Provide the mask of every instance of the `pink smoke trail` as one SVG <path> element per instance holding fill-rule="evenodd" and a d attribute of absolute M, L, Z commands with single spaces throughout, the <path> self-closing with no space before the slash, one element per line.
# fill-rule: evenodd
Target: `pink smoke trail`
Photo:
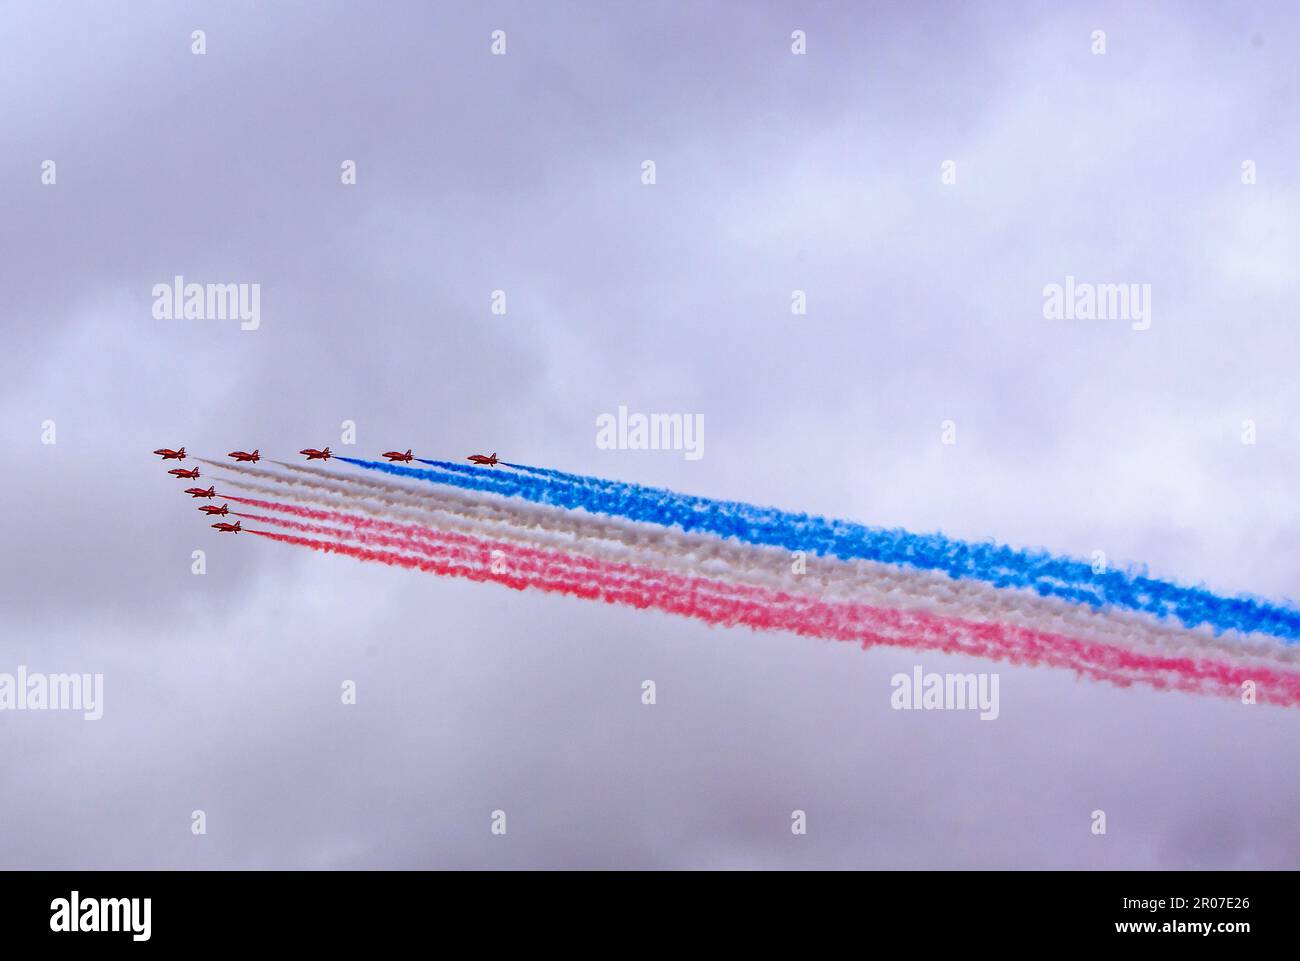
<path fill-rule="evenodd" d="M 395 534 L 365 535 L 366 541 L 408 552 L 404 553 L 264 531 L 249 531 L 281 542 L 405 568 L 499 583 L 521 590 L 529 587 L 693 617 L 712 624 L 741 625 L 836 640 L 934 650 L 1009 661 L 1018 664 L 1064 667 L 1084 676 L 1124 686 L 1139 682 L 1158 688 L 1234 696 L 1246 680 L 1257 684 L 1259 699 L 1290 706 L 1300 702 L 1300 675 L 1256 666 L 1244 667 L 1203 659 L 1152 655 L 1005 624 L 974 622 L 911 611 L 897 611 L 849 603 L 831 603 L 767 589 L 672 574 L 631 564 L 616 564 L 453 534 L 418 539 Z M 316 533 L 335 538 L 345 533 L 322 525 L 306 525 Z"/>
<path fill-rule="evenodd" d="M 433 490 L 414 495 L 370 491 L 371 481 L 359 489 L 349 481 L 333 481 L 303 467 L 304 476 L 288 478 L 271 472 L 240 468 L 284 487 L 262 485 L 242 478 L 229 482 L 241 488 L 326 508 L 316 519 L 356 526 L 354 510 L 390 523 L 402 518 L 416 537 L 429 527 L 585 554 L 609 561 L 638 561 L 686 573 L 740 581 L 828 600 L 848 600 L 889 608 L 912 609 L 978 621 L 1003 622 L 1105 644 L 1175 654 L 1203 655 L 1242 664 L 1254 658 L 1291 663 L 1300 661 L 1300 645 L 1291 647 L 1269 636 L 1216 635 L 1204 629 L 1187 629 L 1142 613 L 1115 609 L 1100 611 L 1020 589 L 1001 589 L 978 581 L 864 561 L 846 562 L 810 556 L 798 576 L 791 573 L 789 555 L 776 549 L 723 541 L 712 535 L 680 532 L 526 503 L 492 504 L 462 498 L 453 490 Z M 279 505 L 266 501 L 247 501 L 270 510 L 282 510 Z"/>

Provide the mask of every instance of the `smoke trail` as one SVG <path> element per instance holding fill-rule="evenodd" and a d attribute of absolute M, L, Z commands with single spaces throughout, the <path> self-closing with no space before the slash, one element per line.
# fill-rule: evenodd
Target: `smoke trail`
<path fill-rule="evenodd" d="M 436 467 L 448 471 L 470 475 L 479 474 L 492 471 L 492 467 L 488 466 L 462 464 L 455 462 L 414 458 L 416 462 Z"/>
<path fill-rule="evenodd" d="M 707 581 L 696 578 L 667 577 L 661 572 L 634 565 L 589 563 L 552 552 L 522 551 L 498 543 L 491 551 L 499 559 L 510 558 L 511 570 L 517 573 L 521 567 L 533 571 L 555 572 L 566 565 L 579 567 L 578 580 L 594 576 L 608 584 L 619 581 L 698 595 L 705 593 L 699 586 Z M 363 534 L 350 535 L 362 543 L 435 556 L 450 566 L 452 559 L 468 551 L 481 553 L 485 542 L 480 539 L 438 534 L 427 529 L 423 531 L 429 542 L 407 536 L 400 525 L 386 525 L 396 531 L 395 536 Z M 1173 665 L 1177 676 L 1170 678 L 1138 678 L 1160 686 L 1171 686 L 1193 691 L 1212 674 L 1203 662 L 1149 658 L 1137 664 L 1150 674 L 1153 665 Z M 1069 667 L 1100 678 L 1088 660 L 1062 656 L 1061 652 L 1039 650 L 1035 656 L 1041 661 Z M 258 515 L 242 514 L 253 519 L 270 522 L 305 532 L 335 537 L 344 533 L 335 528 Z M 1266 669 L 1234 665 L 1235 677 L 1266 678 L 1275 679 L 1288 677 Z M 789 605 L 793 599 L 800 605 L 806 604 L 809 599 L 794 599 L 789 594 L 768 591 L 761 598 L 770 606 Z M 866 610 L 878 618 L 884 613 L 857 603 L 838 610 Z M 1106 678 L 1120 684 L 1131 680 L 1112 670 Z M 911 644 L 915 639 L 901 634 L 890 642 Z M 986 656 L 1005 657 L 1005 653 L 987 649 L 979 652 Z M 734 585 L 710 584 L 712 591 L 733 589 Z M 842 636 L 853 626 L 842 623 L 836 629 Z M 1107 651 L 1105 645 L 1091 645 L 1090 651 Z M 1022 636 L 1051 636 L 1038 632 L 1030 631 Z M 1023 656 L 1013 652 L 1012 660 L 1024 660 Z M 1133 663 L 1121 662 L 1120 666 L 1127 670 Z M 959 623 L 959 619 L 943 618 L 948 623 Z M 1212 670 L 1228 669 L 1225 665 L 1212 666 Z M 1113 659 L 1118 654 L 1112 649 L 1107 656 Z M 1077 644 L 1079 639 L 1067 639 L 1070 644 Z M 320 513 L 293 508 L 307 513 Z M 274 507 L 290 507 L 286 505 L 270 505 Z M 1300 685 L 1300 675 L 1295 676 Z"/>
<path fill-rule="evenodd" d="M 401 498 L 403 505 L 380 508 L 356 499 L 363 496 L 345 484 L 330 484 L 341 492 L 338 499 L 292 491 L 293 497 L 332 508 L 360 510 L 377 517 L 397 516 L 420 525 L 429 524 L 558 549 L 573 549 L 607 560 L 636 559 L 674 570 L 730 578 L 777 589 L 982 620 L 1002 620 L 1045 631 L 1065 633 L 1108 644 L 1224 652 L 1228 656 L 1290 661 L 1300 658 L 1300 649 L 1284 647 L 1271 638 L 1237 639 L 1183 629 L 1142 614 L 1115 610 L 1100 612 L 1018 590 L 1000 591 L 983 583 L 861 561 L 852 564 L 815 558 L 805 559 L 806 573 L 792 573 L 790 558 L 778 550 L 726 542 L 707 535 L 687 534 L 513 502 L 484 516 L 482 503 L 463 513 L 457 503 L 444 503 L 441 491 Z M 282 488 L 236 481 L 233 485 L 280 497 L 292 494 Z M 269 472 L 245 469 L 296 487 L 302 482 L 280 478 Z M 279 509 L 275 504 L 231 498 L 266 509 Z M 321 515 L 317 518 L 339 523 L 342 516 Z"/>
<path fill-rule="evenodd" d="M 499 515 L 502 509 L 498 506 L 454 491 L 444 492 L 452 496 L 430 498 L 426 492 L 399 485 L 357 478 L 352 475 L 332 472 L 321 469 L 288 464 L 279 464 L 300 476 L 289 477 L 264 469 L 232 464 L 213 464 L 216 468 L 247 477 L 254 477 L 291 487 L 330 492 L 349 498 L 365 497 L 387 505 L 428 509 L 430 504 L 447 502 L 455 505 L 469 515 L 486 517 Z M 231 481 L 234 485 L 267 493 L 282 493 L 279 489 L 242 481 Z M 358 487 L 366 492 L 360 494 Z"/>
<path fill-rule="evenodd" d="M 665 490 L 579 477 L 575 480 L 495 472 L 449 464 L 434 470 L 339 457 L 344 462 L 393 475 L 524 499 L 567 509 L 574 508 L 692 531 L 704 531 L 726 538 L 851 560 L 862 559 L 943 572 L 952 577 L 982 580 L 999 588 L 1018 587 L 1096 608 L 1112 605 L 1178 620 L 1192 628 L 1205 624 L 1217 630 L 1266 633 L 1292 641 L 1300 637 L 1300 610 L 1246 597 L 1221 597 L 1201 588 L 1190 588 L 1116 569 L 1095 573 L 1090 564 L 1037 551 L 1017 550 L 1001 545 L 955 541 L 940 535 L 917 535 L 739 503 L 684 495 Z"/>
<path fill-rule="evenodd" d="M 781 630 L 830 639 L 959 653 L 1026 664 L 1066 667 L 1081 675 L 1122 685 L 1140 682 L 1159 688 L 1234 696 L 1247 680 L 1257 684 L 1261 700 L 1288 705 L 1300 704 L 1300 674 L 1186 658 L 1148 655 L 1006 625 L 965 622 L 921 613 L 881 610 L 858 604 L 834 604 L 753 588 L 609 565 L 472 538 L 459 538 L 447 557 L 418 556 L 272 532 L 251 531 L 274 540 L 406 568 L 501 583 L 521 590 L 530 587 L 693 617 L 714 624 L 742 625 L 765 630 Z M 493 570 L 492 562 L 503 556 L 507 566 Z"/>
<path fill-rule="evenodd" d="M 400 539 L 395 539 L 397 540 L 386 541 L 388 542 L 382 541 L 378 542 L 382 544 L 386 543 L 392 546 L 408 546 L 410 545 L 405 545 L 404 542 L 400 541 Z M 1169 682 L 1174 684 L 1174 686 L 1178 686 L 1182 684 L 1184 682 L 1179 681 L 1177 682 Z M 353 497 L 357 496 L 355 491 L 353 491 Z M 1254 674 L 1258 676 L 1259 671 L 1255 671 Z M 566 515 L 559 515 L 557 516 L 564 517 L 568 515 Z M 739 548 L 739 550 L 744 550 L 744 548 Z M 276 505 L 272 505 L 273 508 Z M 219 465 L 222 466 L 227 466 L 225 465 Z M 1096 676 L 1094 675 L 1089 675 L 1092 676 Z M 1114 678 L 1110 679 L 1114 680 Z M 534 510 L 536 510 L 535 507 Z M 335 518 L 330 518 L 333 519 Z M 336 533 L 338 532 L 333 532 Z"/>
<path fill-rule="evenodd" d="M 564 480 L 575 481 L 583 475 L 575 475 L 547 468 L 536 467 L 525 465 L 501 462 L 505 466 L 510 468 L 560 480 Z"/>

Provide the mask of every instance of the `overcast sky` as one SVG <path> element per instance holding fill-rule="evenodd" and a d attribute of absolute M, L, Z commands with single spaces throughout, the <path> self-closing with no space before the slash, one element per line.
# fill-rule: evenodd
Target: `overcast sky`
<path fill-rule="evenodd" d="M 1300 267 L 1300 17 L 1291 5 L 720 3 L 0 3 L 0 436 L 7 556 L 0 588 L 0 669 L 104 674 L 104 718 L 35 710 L 0 712 L 0 868 L 597 867 L 1295 868 L 1300 861 L 1298 711 L 1080 682 L 1067 672 L 709 627 L 669 616 L 398 571 L 209 530 L 149 450 L 185 444 L 192 454 L 341 445 L 340 424 L 355 421 L 359 456 L 407 446 L 430 458 L 497 450 L 504 458 L 887 525 L 1146 564 L 1159 576 L 1278 599 L 1300 596 L 1300 385 L 1296 301 Z M 890 710 L 890 676 L 918 664 L 928 671 L 998 671 L 1001 717 Z M 618 408 L 703 415 L 705 456 L 597 449 L 595 418 Z M 1043 287 L 1066 280 L 1151 284 L 1151 325 L 1043 318 Z M 261 322 L 154 319 L 151 290 L 178 275 L 197 282 L 261 284 Z M 808 835 L 791 835 L 793 809 L 807 811 Z M 495 809 L 508 813 L 507 836 L 489 833 Z M 791 314 L 792 290 L 807 291 L 807 315 Z M 658 704 L 641 704 L 642 680 L 656 680 Z M 191 574 L 193 550 L 207 551 L 207 574 Z M 506 291 L 507 314 L 490 312 L 492 290 Z M 357 682 L 358 704 L 341 704 L 343 681 Z"/>

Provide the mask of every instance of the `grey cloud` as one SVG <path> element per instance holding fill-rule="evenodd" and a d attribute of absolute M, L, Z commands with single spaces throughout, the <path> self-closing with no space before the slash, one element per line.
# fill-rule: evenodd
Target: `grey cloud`
<path fill-rule="evenodd" d="M 33 714 L 0 717 L 8 750 L 1 792 L 3 867 L 1295 867 L 1296 713 L 1084 684 L 1065 674 L 705 627 L 667 617 L 436 579 L 240 539 L 216 540 L 147 452 L 164 443 L 216 455 L 249 444 L 277 456 L 329 442 L 353 419 L 365 454 L 397 446 L 440 457 L 493 448 L 514 459 L 921 530 L 1149 562 L 1157 574 L 1275 596 L 1297 596 L 1295 228 L 1294 11 L 1279 3 L 1244 12 L 1113 4 L 1090 11 L 846 4 L 388 5 L 8 4 L 1 11 L 0 156 L 1 456 L 9 559 L 0 588 L 0 667 L 104 672 L 104 720 Z M 918 662 L 933 670 L 1000 670 L 1000 720 L 890 712 L 888 677 Z M 1154 285 L 1151 331 L 1043 320 L 1041 288 L 1067 275 Z M 618 407 L 703 413 L 708 437 L 704 460 L 596 449 L 594 417 Z M 262 284 L 262 327 L 152 319 L 150 288 L 174 277 Z M 1110 35 L 1105 58 L 1087 54 L 1087 35 L 1100 23 Z M 1109 811 L 1109 836 L 1089 835 L 1088 813 Z M 508 30 L 508 56 L 488 55 L 488 34 Z M 794 28 L 809 31 L 808 57 L 788 54 Z M 1236 441 L 1243 418 L 1259 421 L 1256 447 Z M 809 812 L 809 836 L 789 834 L 792 809 Z M 957 447 L 938 445 L 940 421 L 958 422 Z M 493 809 L 508 810 L 509 836 L 488 833 Z M 40 161 L 58 161 L 58 186 L 39 185 Z M 660 704 L 638 703 L 643 678 L 659 682 Z M 791 290 L 808 290 L 809 315 L 790 315 Z M 1260 161 L 1260 183 L 1239 184 L 1244 158 Z M 343 159 L 358 161 L 358 186 L 338 184 Z M 190 836 L 193 809 L 208 811 L 209 835 Z M 641 160 L 657 160 L 659 183 L 639 185 Z M 358 681 L 359 704 L 339 704 L 342 680 Z M 507 290 L 508 315 L 489 313 L 491 290 Z M 189 574 L 194 548 L 208 551 L 208 574 Z M 943 160 L 957 160 L 958 185 L 939 184 Z M 39 444 L 44 419 L 57 420 L 59 444 Z M 208 54 L 189 54 L 194 28 L 207 30 Z"/>

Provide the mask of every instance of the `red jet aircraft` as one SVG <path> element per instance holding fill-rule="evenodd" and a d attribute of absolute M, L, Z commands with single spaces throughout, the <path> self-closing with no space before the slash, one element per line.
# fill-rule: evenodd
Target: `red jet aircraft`
<path fill-rule="evenodd" d="M 413 458 L 412 450 L 408 449 L 404 454 L 396 451 L 385 452 L 382 456 L 388 458 L 390 462 L 401 462 L 410 463 Z"/>
<path fill-rule="evenodd" d="M 155 450 L 153 453 L 161 456 L 163 460 L 170 459 L 184 460 L 186 456 L 186 452 L 184 446 L 178 450 L 173 450 L 165 448 Z"/>
<path fill-rule="evenodd" d="M 250 462 L 255 463 L 260 460 L 260 451 L 255 449 L 251 454 L 241 451 L 230 452 L 228 456 L 234 459 L 238 462 Z"/>
<path fill-rule="evenodd" d="M 330 448 L 326 447 L 324 450 L 311 449 L 311 448 L 300 450 L 300 453 L 306 455 L 308 460 L 319 459 L 328 460 L 331 456 Z"/>
<path fill-rule="evenodd" d="M 229 512 L 228 504 L 223 504 L 220 508 L 213 505 L 204 505 L 197 508 L 201 511 L 210 516 L 218 515 L 223 516 L 227 515 Z"/>
<path fill-rule="evenodd" d="M 223 522 L 210 525 L 219 532 L 233 532 L 237 533 L 241 531 L 240 521 L 237 521 L 233 524 Z"/>
<path fill-rule="evenodd" d="M 215 497 L 215 488 L 214 485 L 205 490 L 201 488 L 188 488 L 185 492 L 195 498 L 205 497 L 210 498 Z"/>
<path fill-rule="evenodd" d="M 475 464 L 491 466 L 498 464 L 497 455 L 494 451 L 489 457 L 481 454 L 472 455 L 466 459 Z"/>
<path fill-rule="evenodd" d="M 201 475 L 198 467 L 191 469 L 180 468 L 169 470 L 168 474 L 181 478 L 190 479 L 198 479 Z"/>

